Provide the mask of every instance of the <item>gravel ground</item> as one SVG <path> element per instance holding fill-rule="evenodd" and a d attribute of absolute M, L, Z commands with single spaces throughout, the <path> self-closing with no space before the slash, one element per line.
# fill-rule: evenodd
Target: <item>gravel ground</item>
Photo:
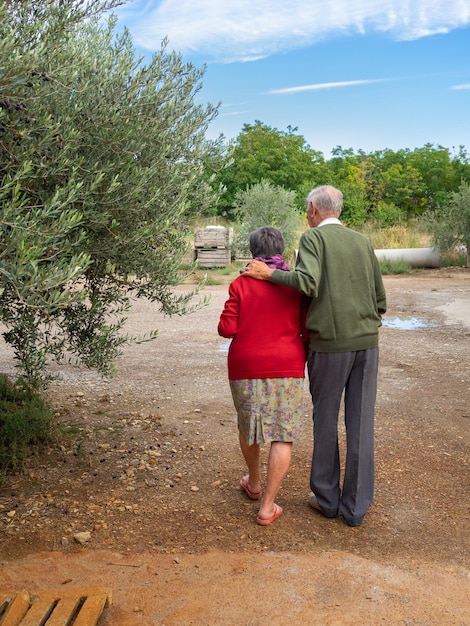
<path fill-rule="evenodd" d="M 237 439 L 236 420 L 226 376 L 227 343 L 215 331 L 227 292 L 227 284 L 205 288 L 211 304 L 188 317 L 163 318 L 154 306 L 137 302 L 128 319 L 128 331 L 138 334 L 159 327 L 156 341 L 126 347 L 115 378 L 105 381 L 95 374 L 65 366 L 50 391 L 64 434 L 43 456 L 31 458 L 26 473 L 12 477 L 0 488 L 0 592 L 68 587 L 112 587 L 114 603 L 104 612 L 99 625 L 170 624 L 284 625 L 296 620 L 300 624 L 397 624 L 470 625 L 469 545 L 470 269 L 422 270 L 411 275 L 385 276 L 389 307 L 381 333 L 381 355 L 376 424 L 376 496 L 362 527 L 350 528 L 339 519 L 327 520 L 308 508 L 308 477 L 311 448 L 311 408 L 306 385 L 304 438 L 294 449 L 292 465 L 278 498 L 284 515 L 269 527 L 256 526 L 256 503 L 248 500 L 237 486 L 244 469 Z M 2 345 L 0 371 L 12 372 L 12 354 Z"/>

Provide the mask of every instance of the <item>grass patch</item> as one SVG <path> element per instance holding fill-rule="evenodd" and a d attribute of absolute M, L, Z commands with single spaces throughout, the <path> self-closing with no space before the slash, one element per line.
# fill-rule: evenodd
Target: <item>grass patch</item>
<path fill-rule="evenodd" d="M 379 259 L 379 264 L 382 275 L 399 274 L 411 274 L 412 270 L 411 266 L 402 259 L 397 260 L 383 259 Z"/>
<path fill-rule="evenodd" d="M 467 254 L 459 254 L 457 255 L 443 255 L 441 258 L 441 267 L 466 267 L 467 263 Z"/>
<path fill-rule="evenodd" d="M 379 228 L 372 223 L 366 223 L 361 231 L 364 235 L 368 237 L 374 249 L 391 249 L 412 248 L 433 247 L 431 236 L 423 230 L 420 224 L 415 222 L 409 222 L 405 225 L 397 225 L 385 228 Z"/>
<path fill-rule="evenodd" d="M 214 286 L 223 284 L 225 282 L 216 272 L 212 271 L 207 271 L 199 278 L 201 279 L 197 281 L 201 283 L 203 279 L 205 279 L 204 286 Z M 198 276 L 198 273 L 195 274 Z"/>
<path fill-rule="evenodd" d="M 207 268 L 197 269 L 193 274 L 195 282 L 199 284 L 204 281 L 204 286 L 213 286 L 227 284 L 236 278 L 239 274 L 241 269 L 245 268 L 246 260 L 240 261 L 236 260 L 224 267 L 216 268 Z"/>

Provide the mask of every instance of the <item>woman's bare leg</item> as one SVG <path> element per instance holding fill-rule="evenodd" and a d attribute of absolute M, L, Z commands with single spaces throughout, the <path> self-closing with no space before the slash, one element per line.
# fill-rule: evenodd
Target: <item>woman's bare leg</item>
<path fill-rule="evenodd" d="M 239 431 L 239 437 L 240 447 L 248 468 L 249 479 L 248 482 L 249 489 L 254 493 L 258 493 L 261 491 L 260 474 L 260 468 L 259 464 L 260 458 L 260 444 L 253 444 L 249 446 L 247 444 L 246 439 Z"/>
<path fill-rule="evenodd" d="M 268 461 L 267 479 L 265 492 L 261 501 L 261 505 L 259 510 L 258 517 L 266 519 L 271 517 L 274 511 L 274 502 L 281 486 L 282 482 L 286 475 L 290 464 L 292 452 L 292 442 L 281 442 L 277 441 L 271 443 Z"/>

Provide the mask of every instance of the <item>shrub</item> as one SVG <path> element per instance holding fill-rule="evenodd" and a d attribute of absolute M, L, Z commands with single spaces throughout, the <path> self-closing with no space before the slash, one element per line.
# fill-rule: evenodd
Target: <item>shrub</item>
<path fill-rule="evenodd" d="M 259 227 L 266 226 L 274 227 L 280 230 L 284 238 L 285 244 L 285 252 L 284 257 L 288 263 L 294 252 L 298 239 L 298 230 L 301 222 L 301 218 L 296 209 L 295 198 L 295 192 L 280 187 L 276 187 L 267 181 L 263 180 L 244 191 L 238 191 L 234 208 L 240 227 L 237 231 L 234 247 L 237 257 L 250 257 L 249 246 L 249 233 Z"/>
<path fill-rule="evenodd" d="M 442 203 L 436 210 L 427 212 L 423 217 L 423 222 L 427 229 L 431 234 L 436 245 L 443 251 L 451 252 L 458 249 L 462 254 L 465 250 L 467 256 L 466 263 L 467 267 L 470 267 L 470 184 L 463 180 L 458 190 L 459 191 L 450 193 L 447 201 Z"/>
<path fill-rule="evenodd" d="M 51 439 L 52 410 L 38 390 L 33 388 L 22 377 L 13 382 L 5 374 L 0 374 L 0 475 L 23 468 L 31 449 L 44 447 Z"/>

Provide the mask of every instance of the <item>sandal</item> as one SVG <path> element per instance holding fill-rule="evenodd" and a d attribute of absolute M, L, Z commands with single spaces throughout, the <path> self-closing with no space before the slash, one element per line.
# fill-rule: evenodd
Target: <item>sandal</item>
<path fill-rule="evenodd" d="M 281 516 L 283 512 L 283 510 L 280 506 L 275 503 L 273 513 L 271 517 L 269 518 L 261 518 L 258 516 L 256 520 L 257 524 L 265 526 L 271 524 L 274 520 Z"/>
<path fill-rule="evenodd" d="M 248 497 L 252 500 L 259 500 L 262 496 L 262 495 L 261 491 L 257 492 L 254 492 L 250 490 L 249 485 L 249 475 L 245 475 L 240 481 L 240 486 L 242 490 L 244 490 Z"/>

